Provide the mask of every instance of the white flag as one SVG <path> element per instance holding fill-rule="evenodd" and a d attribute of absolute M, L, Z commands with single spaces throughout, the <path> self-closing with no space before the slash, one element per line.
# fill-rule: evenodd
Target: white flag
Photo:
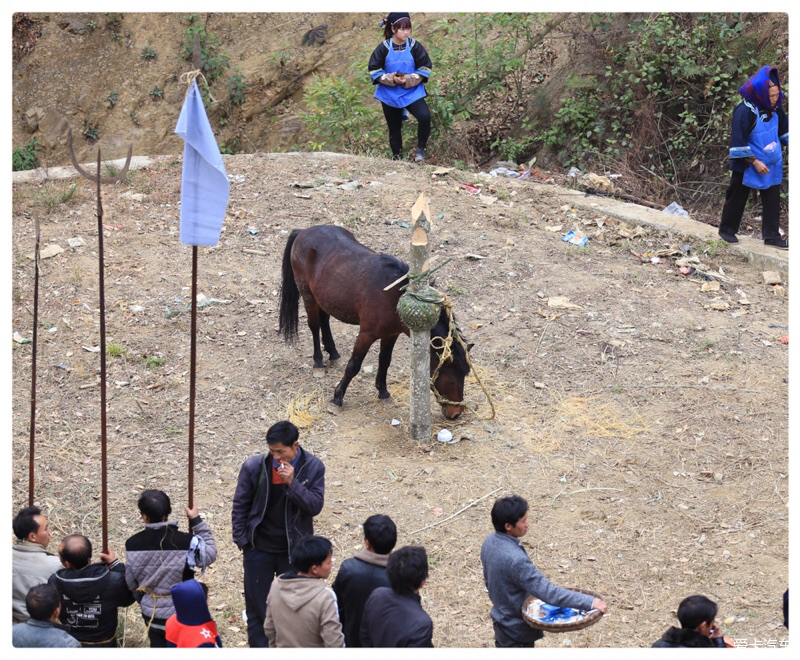
<path fill-rule="evenodd" d="M 183 244 L 202 246 L 215 246 L 218 241 L 228 201 L 230 186 L 219 149 L 208 119 L 196 81 L 192 81 L 174 131 L 185 140 L 181 193 L 180 239 Z"/>

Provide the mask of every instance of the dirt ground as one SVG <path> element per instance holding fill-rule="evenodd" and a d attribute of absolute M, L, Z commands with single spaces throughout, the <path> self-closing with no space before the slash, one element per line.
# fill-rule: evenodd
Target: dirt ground
<path fill-rule="evenodd" d="M 700 592 L 719 602 L 722 628 L 736 639 L 785 639 L 780 598 L 788 583 L 788 347 L 780 341 L 788 332 L 788 285 L 766 285 L 760 271 L 715 242 L 690 245 L 697 270 L 722 274 L 720 290 L 678 270 L 684 238 L 643 232 L 604 217 L 560 208 L 522 181 L 484 178 L 457 170 L 434 176 L 434 167 L 339 155 L 263 154 L 224 157 L 232 189 L 220 245 L 199 250 L 199 291 L 208 301 L 198 312 L 198 336 L 195 498 L 218 540 L 219 558 L 201 579 L 210 585 L 211 608 L 226 647 L 246 646 L 241 556 L 231 540 L 229 509 L 241 461 L 265 450 L 265 429 L 288 416 L 301 426 L 301 444 L 326 463 L 326 501 L 314 530 L 334 542 L 336 566 L 363 546 L 359 525 L 369 514 L 387 513 L 398 523 L 399 545 L 423 544 L 432 566 L 421 600 L 434 621 L 434 645 L 444 647 L 488 647 L 494 642 L 478 549 L 491 530 L 489 511 L 496 496 L 518 493 L 530 501 L 530 533 L 522 540 L 534 563 L 556 584 L 595 590 L 609 602 L 609 613 L 585 631 L 546 635 L 538 647 L 649 647 L 671 623 L 679 600 Z M 327 404 L 346 360 L 323 371 L 312 369 L 311 339 L 301 319 L 300 342 L 286 346 L 277 335 L 281 258 L 289 230 L 327 222 L 345 226 L 370 248 L 408 258 L 410 208 L 420 192 L 427 193 L 434 222 L 434 264 L 453 258 L 438 274 L 437 287 L 449 294 L 460 326 L 473 347 L 472 360 L 495 405 L 495 419 L 474 377 L 467 380 L 467 399 L 474 408 L 453 424 L 434 411 L 434 433 L 446 426 L 458 442 L 417 444 L 408 437 L 408 340 L 400 338 L 388 377 L 392 400 L 379 401 L 373 383 L 378 351 L 374 347 L 347 392 L 341 412 L 332 415 Z M 103 189 L 108 360 L 109 530 L 111 548 L 122 555 L 125 539 L 140 529 L 135 501 L 142 488 L 160 488 L 168 492 L 185 529 L 189 373 L 191 249 L 179 243 L 180 158 L 176 156 Z M 99 359 L 99 319 L 95 193 L 85 180 L 67 203 L 68 181 L 13 186 L 13 332 L 32 337 L 34 217 L 41 221 L 43 249 L 53 242 L 65 251 L 42 261 L 39 326 L 36 500 L 50 516 L 55 540 L 72 531 L 100 540 Z M 13 343 L 13 510 L 27 503 L 31 344 Z M 125 646 L 143 646 L 144 630 L 137 605 L 125 617 Z M 343 358 L 349 354 L 357 329 L 334 321 L 333 332 Z M 589 246 L 581 249 L 559 239 L 571 227 L 589 233 Z M 654 264 L 635 255 L 674 252 Z M 482 197 L 471 194 L 462 184 L 480 186 Z M 67 240 L 78 237 L 86 244 L 71 248 Z"/>

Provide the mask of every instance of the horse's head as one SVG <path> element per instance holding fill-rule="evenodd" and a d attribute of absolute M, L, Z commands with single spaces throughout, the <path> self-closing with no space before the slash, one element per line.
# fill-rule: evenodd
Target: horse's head
<path fill-rule="evenodd" d="M 437 323 L 431 331 L 431 337 L 437 339 L 431 352 L 431 373 L 432 377 L 438 366 L 438 372 L 434 384 L 437 401 L 442 407 L 442 413 L 448 419 L 456 419 L 466 408 L 464 397 L 464 381 L 470 369 L 465 348 L 459 340 L 459 333 L 454 320 L 451 327 L 446 310 L 443 308 Z M 473 345 L 467 344 L 467 351 Z M 442 362 L 443 351 L 446 356 Z"/>

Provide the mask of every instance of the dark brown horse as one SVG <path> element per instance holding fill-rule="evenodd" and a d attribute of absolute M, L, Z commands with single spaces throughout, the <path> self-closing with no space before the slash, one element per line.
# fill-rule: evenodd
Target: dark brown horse
<path fill-rule="evenodd" d="M 340 407 L 350 381 L 360 370 L 363 360 L 372 344 L 380 338 L 380 351 L 375 384 L 381 398 L 389 398 L 386 379 L 394 345 L 400 333 L 409 335 L 409 331 L 399 318 L 396 308 L 401 293 L 399 284 L 386 292 L 382 289 L 408 272 L 408 265 L 389 255 L 377 253 L 358 242 L 349 231 L 335 226 L 321 225 L 302 230 L 293 230 L 288 239 L 283 258 L 280 306 L 280 330 L 287 341 L 297 337 L 299 300 L 302 296 L 314 342 L 314 367 L 323 368 L 323 358 L 320 343 L 320 329 L 323 345 L 332 362 L 339 358 L 330 329 L 330 317 L 359 326 L 359 333 L 342 379 L 336 387 L 332 402 Z M 451 342 L 452 357 L 441 366 L 434 388 L 450 403 L 441 403 L 444 416 L 452 420 L 464 411 L 463 392 L 464 380 L 469 371 L 465 350 L 457 340 Z M 443 308 L 439 319 L 430 336 L 447 338 L 451 328 Z M 440 350 L 431 349 L 431 376 L 439 362 Z"/>

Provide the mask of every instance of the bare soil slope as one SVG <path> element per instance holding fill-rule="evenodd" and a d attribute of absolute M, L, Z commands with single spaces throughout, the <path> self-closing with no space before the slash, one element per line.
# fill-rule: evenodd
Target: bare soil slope
<path fill-rule="evenodd" d="M 714 243 L 690 245 L 705 269 L 725 273 L 719 290 L 704 290 L 702 278 L 680 274 L 672 256 L 647 264 L 630 252 L 680 251 L 685 239 L 642 232 L 594 214 L 571 214 L 519 181 L 483 179 L 457 170 L 433 176 L 432 168 L 350 156 L 275 154 L 225 157 L 232 190 L 220 245 L 200 251 L 199 290 L 209 302 L 199 309 L 196 500 L 219 540 L 219 560 L 202 576 L 211 588 L 211 607 L 226 646 L 246 645 L 240 554 L 231 541 L 229 510 L 240 463 L 265 449 L 264 433 L 272 422 L 289 416 L 301 426 L 302 444 L 326 463 L 326 502 L 315 531 L 333 540 L 337 564 L 361 548 L 360 524 L 370 513 L 389 513 L 398 524 L 400 544 L 423 544 L 430 555 L 431 573 L 421 597 L 434 622 L 434 644 L 447 647 L 492 646 L 492 630 L 479 557 L 480 543 L 491 530 L 489 513 L 494 497 L 517 492 L 529 500 L 531 527 L 523 543 L 538 567 L 557 584 L 594 589 L 611 604 L 607 617 L 586 631 L 545 636 L 542 646 L 650 646 L 672 622 L 678 601 L 700 591 L 719 602 L 724 631 L 737 638 L 784 638 L 779 599 L 788 582 L 787 439 L 787 305 L 786 289 L 764 284 L 761 272 Z M 378 349 L 373 349 L 336 415 L 326 405 L 345 363 L 313 371 L 310 338 L 302 323 L 299 343 L 285 346 L 276 333 L 281 256 L 289 230 L 319 223 L 340 223 L 375 250 L 407 256 L 409 210 L 420 191 L 428 195 L 434 220 L 434 263 L 453 258 L 440 272 L 437 286 L 451 297 L 460 327 L 475 345 L 471 357 L 495 404 L 495 419 L 474 377 L 467 380 L 467 398 L 474 409 L 452 424 L 435 411 L 434 433 L 446 425 L 458 442 L 415 444 L 406 433 L 408 341 L 400 339 L 388 380 L 393 399 L 378 401 L 373 383 Z M 191 249 L 178 243 L 181 159 L 168 159 L 104 190 L 108 372 L 110 546 L 121 554 L 125 539 L 140 528 L 135 502 L 144 487 L 167 490 L 179 519 L 186 497 L 190 316 Z M 99 328 L 95 199 L 86 181 L 68 203 L 60 203 L 66 182 L 13 186 L 13 331 L 31 337 L 33 289 L 33 218 L 42 223 L 43 247 L 55 242 L 65 251 L 43 261 L 40 302 L 36 499 L 50 515 L 55 537 L 78 530 L 100 541 L 99 357 Z M 26 502 L 31 344 L 13 344 L 13 507 Z M 126 646 L 143 645 L 143 624 L 135 605 L 126 614 Z M 357 328 L 335 322 L 332 329 L 343 357 L 348 356 Z M 582 250 L 559 239 L 572 226 L 590 233 L 589 247 Z M 481 186 L 483 198 L 469 193 L 462 183 Z"/>

